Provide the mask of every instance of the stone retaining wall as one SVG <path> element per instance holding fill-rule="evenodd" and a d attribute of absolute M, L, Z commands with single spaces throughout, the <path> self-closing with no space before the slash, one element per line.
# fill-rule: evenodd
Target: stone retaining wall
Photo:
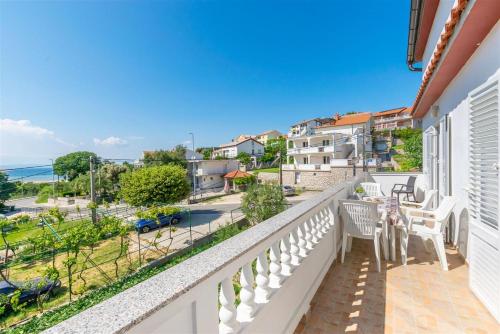
<path fill-rule="evenodd" d="M 352 165 L 348 167 L 332 167 L 330 171 L 309 171 L 303 170 L 287 171 L 283 171 L 283 184 L 298 187 L 302 187 L 311 190 L 323 190 L 350 179 L 353 175 L 353 170 Z M 300 181 L 296 183 L 296 173 L 300 173 Z M 361 174 L 363 172 L 361 167 L 356 169 L 357 174 Z M 376 168 L 369 168 L 369 172 L 374 172 Z"/>

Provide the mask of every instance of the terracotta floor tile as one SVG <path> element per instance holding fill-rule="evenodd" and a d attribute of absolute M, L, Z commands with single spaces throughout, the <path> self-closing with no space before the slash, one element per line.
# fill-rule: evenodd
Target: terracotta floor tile
<path fill-rule="evenodd" d="M 468 269 L 455 249 L 447 249 L 447 257 L 449 264 L 449 272 L 442 271 L 435 253 L 427 253 L 419 239 L 410 238 L 409 251 L 410 256 L 407 266 L 401 266 L 399 256 L 397 262 L 382 262 L 382 269 L 380 273 L 376 271 L 372 244 L 368 241 L 354 239 L 352 251 L 346 254 L 345 264 L 336 263 L 332 266 L 312 301 L 311 315 L 297 327 L 295 334 L 313 333 L 344 334 L 353 333 L 368 334 L 441 333 L 445 334 L 484 333 L 500 333 L 500 326 L 471 292 L 468 287 Z"/>

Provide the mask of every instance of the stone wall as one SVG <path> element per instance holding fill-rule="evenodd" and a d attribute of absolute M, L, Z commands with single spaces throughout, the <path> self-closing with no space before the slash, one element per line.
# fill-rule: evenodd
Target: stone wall
<path fill-rule="evenodd" d="M 307 171 L 303 170 L 289 171 L 283 171 L 283 184 L 313 190 L 323 190 L 333 186 L 353 177 L 353 170 L 352 165 L 348 167 L 332 167 L 330 171 Z M 296 182 L 296 173 L 300 173 L 300 182 Z M 356 170 L 357 174 L 362 174 L 362 168 L 357 168 Z M 369 168 L 369 173 L 376 170 L 373 168 Z"/>
<path fill-rule="evenodd" d="M 279 179 L 279 173 L 261 172 L 259 172 L 257 176 L 259 182 L 264 183 L 278 183 Z"/>

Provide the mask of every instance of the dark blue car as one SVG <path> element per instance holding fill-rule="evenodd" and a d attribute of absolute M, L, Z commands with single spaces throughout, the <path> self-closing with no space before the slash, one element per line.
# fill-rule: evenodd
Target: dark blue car
<path fill-rule="evenodd" d="M 156 221 L 148 219 L 142 219 L 138 220 L 135 224 L 135 228 L 138 232 L 142 233 L 146 233 L 154 229 L 170 225 L 171 224 L 173 225 L 178 223 L 182 220 L 182 216 L 180 212 L 179 213 L 175 213 L 171 215 L 165 216 L 167 215 L 159 215 L 158 217 L 159 223 Z"/>
<path fill-rule="evenodd" d="M 0 294 L 6 296 L 4 303 L 6 303 L 6 306 L 10 307 L 10 300 L 13 294 L 17 290 L 21 291 L 19 298 L 19 304 L 32 302 L 35 301 L 38 295 L 49 293 L 53 293 L 55 289 L 61 287 L 61 280 L 55 280 L 55 281 L 43 278 L 35 278 L 30 280 L 22 282 L 12 282 L 11 281 L 12 285 L 4 281 L 0 281 Z"/>

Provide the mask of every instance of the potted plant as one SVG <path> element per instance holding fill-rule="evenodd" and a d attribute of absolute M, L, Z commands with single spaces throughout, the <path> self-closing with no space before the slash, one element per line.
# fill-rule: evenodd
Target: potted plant
<path fill-rule="evenodd" d="M 365 191 L 363 187 L 361 186 L 359 186 L 355 188 L 355 196 L 360 200 L 362 200 L 364 195 L 365 195 Z"/>

